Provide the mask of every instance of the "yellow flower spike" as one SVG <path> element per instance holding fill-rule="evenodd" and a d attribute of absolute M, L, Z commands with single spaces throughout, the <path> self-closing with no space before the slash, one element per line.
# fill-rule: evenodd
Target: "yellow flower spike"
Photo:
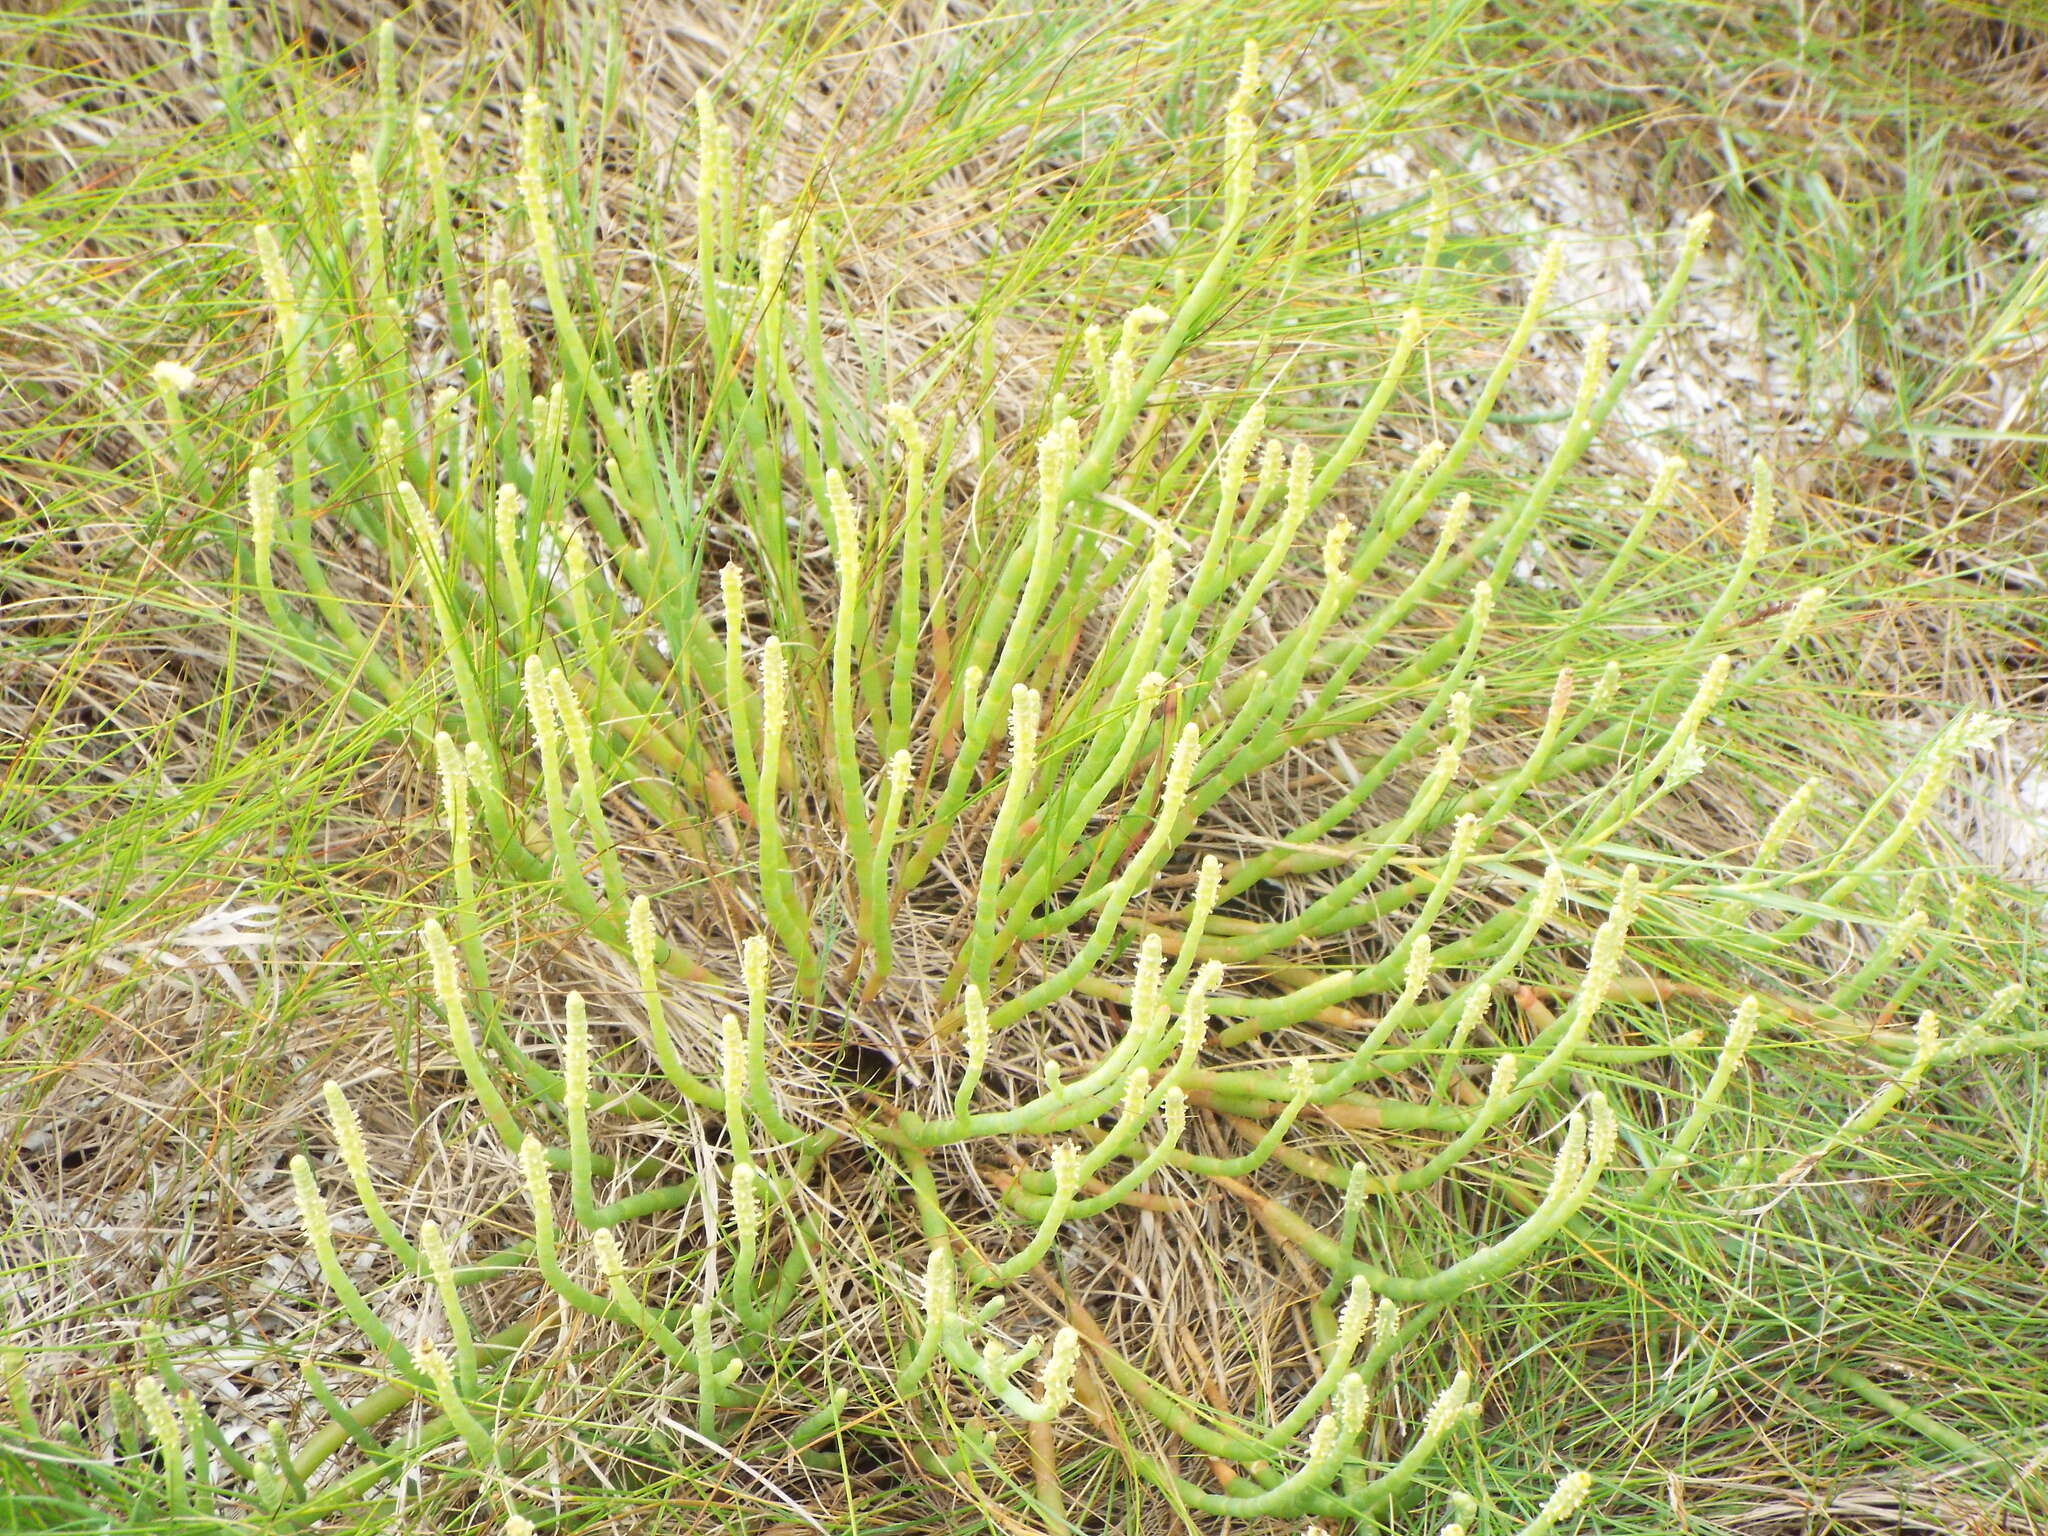
<path fill-rule="evenodd" d="M 1611 332 L 1606 324 L 1600 324 L 1588 335 L 1579 383 L 1572 413 L 1574 423 L 1588 420 L 1590 411 L 1602 387 L 1606 384 Z"/>
<path fill-rule="evenodd" d="M 1412 352 L 1421 340 L 1424 324 L 1421 308 L 1412 306 L 1403 312 L 1402 318 L 1396 333 L 1396 352 L 1402 355 Z"/>
<path fill-rule="evenodd" d="M 1759 1001 L 1754 995 L 1745 995 L 1739 1003 L 1730 1021 L 1723 1047 L 1724 1054 L 1737 1062 L 1746 1053 L 1756 1034 L 1760 1015 Z"/>
<path fill-rule="evenodd" d="M 1295 1058 L 1290 1064 L 1288 1075 L 1288 1086 L 1289 1102 L 1305 1107 L 1315 1090 L 1316 1080 L 1310 1063 L 1305 1058 Z"/>
<path fill-rule="evenodd" d="M 1917 1018 L 1913 1031 L 1914 1055 L 1901 1076 L 1901 1083 L 1910 1088 L 1918 1084 L 1937 1057 L 1941 1043 L 1939 1020 L 1932 1011 L 1925 1011 Z"/>
<path fill-rule="evenodd" d="M 1654 510 L 1660 510 L 1671 498 L 1678 480 L 1686 466 L 1683 458 L 1675 454 L 1665 456 L 1660 459 L 1650 490 L 1645 500 L 1645 515 Z"/>
<path fill-rule="evenodd" d="M 155 1377 L 145 1375 L 137 1379 L 131 1392 L 153 1438 L 168 1458 L 181 1456 L 183 1448 L 183 1435 L 178 1416 L 165 1390 Z"/>
<path fill-rule="evenodd" d="M 466 1039 L 469 1035 L 466 1005 L 457 977 L 454 953 L 443 927 L 437 920 L 429 918 L 422 924 L 421 935 L 430 963 L 432 989 L 438 1003 L 449 1018 L 451 1030 Z"/>
<path fill-rule="evenodd" d="M 858 588 L 861 565 L 861 511 L 838 469 L 828 469 L 825 475 L 827 500 L 835 533 L 836 557 L 840 571 L 843 591 Z"/>
<path fill-rule="evenodd" d="M 1221 984 L 1225 968 L 1220 961 L 1209 961 L 1203 965 L 1188 989 L 1182 1012 L 1179 1052 L 1174 1066 L 1168 1075 L 1171 1080 L 1178 1080 L 1190 1069 L 1206 1040 L 1207 1013 L 1206 1002 L 1208 994 Z"/>
<path fill-rule="evenodd" d="M 1127 313 L 1120 332 L 1119 352 L 1135 353 L 1136 345 L 1146 331 L 1165 325 L 1169 322 L 1170 316 L 1162 309 L 1149 304 L 1135 307 Z"/>
<path fill-rule="evenodd" d="M 445 151 L 432 117 L 422 111 L 413 117 L 412 126 L 421 180 L 430 186 L 445 183 L 448 178 Z"/>
<path fill-rule="evenodd" d="M 277 312 L 280 328 L 284 327 L 287 318 L 295 315 L 296 303 L 294 288 L 274 233 L 268 224 L 257 224 L 254 235 L 260 273 L 273 309 Z"/>
<path fill-rule="evenodd" d="M 1490 1108 L 1497 1111 L 1504 1106 L 1514 1089 L 1518 1074 L 1518 1059 L 1510 1054 L 1504 1054 L 1496 1060 L 1488 1085 L 1487 1100 Z"/>
<path fill-rule="evenodd" d="M 1541 1203 L 1547 1206 L 1577 1185 L 1585 1164 L 1585 1146 L 1586 1126 L 1584 1114 L 1576 1111 L 1567 1118 L 1564 1134 L 1554 1155 L 1552 1172 Z"/>
<path fill-rule="evenodd" d="M 380 191 L 373 166 L 368 156 L 360 152 L 350 154 L 348 166 L 355 189 L 358 215 L 374 272 L 381 272 L 384 246 L 384 225 Z"/>
<path fill-rule="evenodd" d="M 1440 1439 L 1456 1422 L 1463 1410 L 1470 1392 L 1471 1382 L 1468 1372 L 1460 1370 L 1453 1380 L 1433 1402 L 1424 1419 L 1423 1438 L 1433 1441 Z"/>
<path fill-rule="evenodd" d="M 770 760 L 779 749 L 786 723 L 788 673 L 780 637 L 770 636 L 762 645 L 760 666 L 761 678 L 763 749 L 762 771 L 765 778 L 773 772 Z"/>
<path fill-rule="evenodd" d="M 1346 575 L 1345 551 L 1354 530 L 1352 524 L 1346 519 L 1340 519 L 1327 531 L 1322 552 L 1322 562 L 1325 582 L 1335 583 Z"/>
<path fill-rule="evenodd" d="M 1732 659 L 1727 653 L 1714 656 L 1703 674 L 1693 697 L 1673 728 L 1672 741 L 1680 746 L 1691 740 L 1708 714 L 1719 700 L 1732 670 Z"/>
<path fill-rule="evenodd" d="M 728 1119 L 735 1122 L 743 1121 L 748 1100 L 746 1059 L 743 1030 L 739 1020 L 733 1013 L 725 1013 L 720 1020 L 721 1087 L 725 1100 Z"/>
<path fill-rule="evenodd" d="M 397 51 L 394 22 L 387 17 L 376 29 L 375 78 L 379 106 L 387 115 L 391 112 L 399 80 L 397 70 Z"/>
<path fill-rule="evenodd" d="M 1319 1419 L 1311 1436 L 1299 1477 L 1303 1483 L 1313 1486 L 1326 1482 L 1342 1448 L 1343 1427 L 1340 1413 L 1333 1410 Z"/>
<path fill-rule="evenodd" d="M 694 97 L 697 125 L 697 150 L 700 167 L 699 199 L 717 195 L 716 176 L 704 174 L 716 168 L 720 123 L 709 87 L 700 87 Z"/>
<path fill-rule="evenodd" d="M 933 1247 L 928 1257 L 925 1274 L 925 1302 L 929 1314 L 935 1318 L 942 1318 L 952 1314 L 955 1297 L 955 1265 L 950 1248 L 941 1243 Z"/>
<path fill-rule="evenodd" d="M 1469 516 L 1471 501 L 1469 493 L 1459 492 L 1446 509 L 1440 523 L 1433 559 L 1446 558 L 1461 536 Z"/>
<path fill-rule="evenodd" d="M 762 1226 L 762 1207 L 759 1185 L 760 1171 L 749 1161 L 734 1164 L 730 1179 L 730 1195 L 733 1225 L 737 1239 L 744 1246 L 751 1246 L 757 1238 Z"/>
<path fill-rule="evenodd" d="M 1260 48 L 1255 40 L 1247 38 L 1242 47 L 1237 83 L 1230 106 L 1243 110 L 1248 108 L 1258 92 L 1262 83 L 1259 71 L 1261 59 Z"/>
<path fill-rule="evenodd" d="M 793 221 L 786 217 L 771 220 L 764 209 L 760 216 L 758 293 L 760 302 L 765 306 L 774 304 L 779 299 L 787 272 L 794 231 Z"/>
<path fill-rule="evenodd" d="M 440 731 L 434 738 L 435 759 L 440 782 L 443 823 L 453 843 L 466 848 L 469 835 L 469 778 L 462 753 L 448 732 Z"/>
<path fill-rule="evenodd" d="M 526 372 L 530 357 L 530 346 L 519 323 L 509 285 L 505 279 L 500 278 L 493 281 L 490 293 L 490 314 L 502 364 L 509 371 Z"/>
<path fill-rule="evenodd" d="M 1474 632 L 1484 632 L 1489 624 L 1495 595 L 1491 581 L 1483 579 L 1474 584 L 1469 608 L 1471 625 Z"/>
<path fill-rule="evenodd" d="M 1780 644 L 1786 646 L 1794 645 L 1805 636 L 1828 596 L 1827 588 L 1815 586 L 1804 590 L 1787 613 L 1781 633 Z"/>
<path fill-rule="evenodd" d="M 1178 818 L 1185 804 L 1199 752 L 1200 734 L 1197 726 L 1190 721 L 1183 729 L 1169 761 L 1158 820 L 1161 826 L 1170 827 Z"/>
<path fill-rule="evenodd" d="M 980 1356 L 983 1375 L 992 1383 L 1000 1383 L 1007 1379 L 1007 1353 L 999 1339 L 990 1338 L 983 1344 Z M 1024 1348 L 1033 1352 L 1042 1336 L 1034 1335 Z"/>
<path fill-rule="evenodd" d="M 1072 1402 L 1073 1380 L 1079 1357 L 1079 1335 L 1073 1327 L 1062 1327 L 1055 1336 L 1041 1373 L 1041 1406 L 1048 1418 L 1058 1415 Z"/>
<path fill-rule="evenodd" d="M 1281 522 L 1282 538 L 1290 540 L 1305 519 L 1310 509 L 1310 495 L 1314 477 L 1314 455 L 1306 444 L 1295 444 L 1288 463 L 1287 495 Z"/>
<path fill-rule="evenodd" d="M 1264 430 L 1266 412 L 1263 400 L 1257 400 L 1249 406 L 1226 441 L 1218 460 L 1218 502 L 1223 514 L 1227 516 L 1235 512 L 1251 456 Z"/>
<path fill-rule="evenodd" d="M 559 268 L 559 258 L 547 200 L 545 161 L 546 110 L 539 95 L 530 89 L 523 96 L 521 126 L 521 155 L 517 181 L 527 214 L 537 262 L 545 274 Z"/>
<path fill-rule="evenodd" d="M 580 992 L 571 991 L 568 995 L 565 1008 L 566 1026 L 563 1062 L 563 1093 L 565 1106 L 573 1116 L 587 1114 L 590 1103 L 590 1060 L 589 1037 L 586 1005 Z"/>
<path fill-rule="evenodd" d="M 970 665 L 963 671 L 958 689 L 961 700 L 961 717 L 963 721 L 972 720 L 977 712 L 978 697 L 985 677 L 984 669 L 976 665 Z"/>
<path fill-rule="evenodd" d="M 1170 594 L 1174 575 L 1173 544 L 1171 532 L 1163 525 L 1155 529 L 1145 574 L 1146 600 L 1144 633 L 1151 634 Z"/>
<path fill-rule="evenodd" d="M 458 1293 L 451 1252 L 445 1237 L 437 1223 L 430 1219 L 423 1222 L 420 1230 L 419 1249 L 434 1284 L 444 1303 L 444 1307 L 453 1317 L 461 1311 L 455 1303 Z"/>
<path fill-rule="evenodd" d="M 1225 169 L 1227 193 L 1226 226 L 1235 229 L 1247 212 L 1256 169 L 1255 148 L 1255 129 L 1250 110 L 1259 85 L 1257 44 L 1247 39 L 1236 89 L 1227 106 L 1225 116 Z"/>
<path fill-rule="evenodd" d="M 1079 1190 L 1082 1177 L 1082 1165 L 1078 1150 L 1072 1142 L 1062 1142 L 1053 1147 L 1052 1170 L 1056 1198 L 1070 1201 Z"/>
<path fill-rule="evenodd" d="M 1130 400 L 1135 387 L 1136 367 L 1134 358 L 1130 352 L 1120 348 L 1110 359 L 1108 366 L 1108 380 L 1105 404 L 1107 414 L 1114 416 L 1123 411 Z"/>
<path fill-rule="evenodd" d="M 1618 1124 L 1617 1119 L 1605 1095 L 1596 1091 L 1587 1100 L 1588 1129 L 1586 1178 L 1595 1177 L 1611 1163 L 1618 1146 Z"/>
<path fill-rule="evenodd" d="M 984 995 L 977 985 L 969 983 L 963 992 L 963 1042 L 966 1056 L 961 1081 L 954 1098 L 955 1118 L 965 1118 L 985 1065 L 991 1041 L 991 1023 Z"/>
<path fill-rule="evenodd" d="M 472 1459 L 480 1466 L 492 1466 L 497 1458 L 496 1450 L 487 1432 L 463 1400 L 453 1369 L 435 1341 L 429 1335 L 418 1335 L 412 1347 L 413 1357 L 430 1382 L 440 1401 L 439 1405 L 458 1431 Z"/>
<path fill-rule="evenodd" d="M 456 417 L 456 408 L 461 399 L 461 391 L 453 386 L 442 386 L 434 391 L 429 403 L 429 426 L 430 440 L 437 445 L 449 445 L 461 427 Z"/>
<path fill-rule="evenodd" d="M 1260 453 L 1255 500 L 1262 505 L 1279 492 L 1279 488 L 1288 471 L 1288 449 L 1284 440 L 1276 437 L 1267 439 L 1262 446 Z"/>
<path fill-rule="evenodd" d="M 1448 707 L 1452 742 L 1462 745 L 1469 737 L 1473 723 L 1473 705 L 1472 694 L 1464 689 L 1453 694 Z"/>
<path fill-rule="evenodd" d="M 175 360 L 165 359 L 154 364 L 150 371 L 151 380 L 162 393 L 168 396 L 177 396 L 187 393 L 196 387 L 200 381 L 199 376 L 193 369 Z"/>
<path fill-rule="evenodd" d="M 313 1174 L 310 1164 L 303 1154 L 296 1154 L 289 1164 L 294 1199 L 299 1213 L 301 1224 L 313 1246 L 317 1249 L 330 1248 L 332 1239 L 331 1215 Z"/>
<path fill-rule="evenodd" d="M 1099 324 L 1091 323 L 1084 327 L 1082 334 L 1083 351 L 1091 379 L 1106 409 L 1110 406 L 1110 380 L 1107 351 L 1102 328 Z"/>
<path fill-rule="evenodd" d="M 1147 934 L 1141 944 L 1131 992 L 1131 1010 L 1133 1029 L 1148 1033 L 1156 1027 L 1162 1007 L 1162 989 L 1165 970 L 1162 937 L 1156 932 Z"/>
<path fill-rule="evenodd" d="M 479 1055 L 469 1017 L 454 950 L 442 925 L 432 918 L 421 924 L 421 939 L 430 963 L 431 989 L 449 1027 L 451 1045 L 489 1119 L 509 1148 L 517 1140 L 517 1133 L 507 1105 Z M 473 782 L 478 772 L 474 761 L 469 766 Z"/>
<path fill-rule="evenodd" d="M 1009 726 L 1011 759 L 1010 784 L 1021 795 L 1035 771 L 1041 707 L 1040 694 L 1022 685 L 1013 686 Z"/>
<path fill-rule="evenodd" d="M 1041 540 L 1065 501 L 1068 475 L 1073 475 L 1073 458 L 1075 454 L 1075 425 L 1072 417 L 1054 424 L 1038 436 L 1038 520 L 1036 530 Z"/>
<path fill-rule="evenodd" d="M 1774 477 L 1767 460 L 1759 455 L 1752 460 L 1752 490 L 1741 557 L 1744 566 L 1753 566 L 1766 554 L 1777 511 L 1777 497 Z"/>
<path fill-rule="evenodd" d="M 589 722 L 564 672 L 559 668 L 552 668 L 546 677 L 550 700 L 560 723 L 562 736 L 569 746 L 580 776 L 588 777 L 594 770 L 592 733 Z"/>
<path fill-rule="evenodd" d="M 1752 994 L 1742 998 L 1730 1020 L 1724 1041 L 1708 1083 L 1702 1090 L 1686 1120 L 1669 1138 L 1666 1152 L 1646 1178 L 1641 1191 L 1650 1197 L 1658 1194 L 1685 1163 L 1757 1034 L 1759 1002 Z"/>
<path fill-rule="evenodd" d="M 534 1137 L 526 1136 L 520 1145 L 519 1156 L 523 1187 L 536 1222 L 537 1234 L 544 1230 L 551 1245 L 553 1226 L 553 1198 L 551 1180 L 543 1145 Z"/>
<path fill-rule="evenodd" d="M 406 449 L 403 429 L 395 418 L 387 416 L 380 423 L 377 438 L 376 452 L 385 471 L 395 477 L 401 475 Z"/>
<path fill-rule="evenodd" d="M 632 1294 L 626 1275 L 623 1253 L 614 1233 L 608 1228 L 599 1228 L 591 1233 L 592 1248 L 599 1273 L 612 1293 L 626 1305 Z"/>
<path fill-rule="evenodd" d="M 1370 1325 L 1374 1310 L 1374 1299 L 1369 1282 L 1361 1275 L 1353 1277 L 1347 1288 L 1346 1296 L 1337 1321 L 1334 1355 L 1347 1355 L 1354 1351 Z"/>
<path fill-rule="evenodd" d="M 744 629 L 744 574 L 736 564 L 728 563 L 720 570 L 720 583 L 724 629 L 728 643 L 736 659 L 739 641 Z"/>
<path fill-rule="evenodd" d="M 267 460 L 258 459 L 251 467 L 248 478 L 248 508 L 257 578 L 267 586 L 276 530 L 279 496 L 278 476 L 274 465 Z"/>
<path fill-rule="evenodd" d="M 1612 700 L 1618 692 L 1621 673 L 1619 660 L 1610 660 L 1604 665 L 1600 676 L 1588 701 L 1588 711 L 1597 712 Z"/>
<path fill-rule="evenodd" d="M 1618 897 L 1610 914 L 1595 933 L 1588 965 L 1578 999 L 1580 1009 L 1589 1017 L 1600 1008 L 1617 976 L 1630 917 L 1622 897 Z"/>
<path fill-rule="evenodd" d="M 1417 452 L 1409 477 L 1412 483 L 1419 484 L 1426 483 L 1448 452 L 1448 446 L 1440 439 L 1432 439 Z"/>
<path fill-rule="evenodd" d="M 496 788 L 494 771 L 488 754 L 480 743 L 472 741 L 463 746 L 463 760 L 467 782 L 478 795 Z"/>
<path fill-rule="evenodd" d="M 1461 868 L 1471 857 L 1477 846 L 1479 838 L 1484 829 L 1484 820 L 1474 813 L 1460 816 L 1454 827 L 1453 836 L 1445 858 L 1444 867 L 1445 871 L 1454 871 Z"/>
<path fill-rule="evenodd" d="M 518 542 L 518 530 L 527 513 L 527 502 L 515 484 L 507 483 L 500 486 L 494 498 L 493 511 L 493 539 L 499 557 L 507 577 L 523 575 Z M 521 589 L 515 582 L 515 592 Z"/>
<path fill-rule="evenodd" d="M 323 1084 L 323 1095 L 338 1149 L 345 1167 L 353 1179 L 367 1182 L 370 1175 L 365 1143 L 360 1121 L 353 1107 L 339 1086 L 330 1079 Z"/>
<path fill-rule="evenodd" d="M 1372 1349 L 1376 1352 L 1391 1351 L 1400 1327 L 1400 1308 L 1391 1298 L 1381 1298 L 1373 1315 L 1373 1334 Z"/>
<path fill-rule="evenodd" d="M 313 135 L 309 129 L 301 129 L 293 134 L 290 141 L 291 151 L 288 168 L 302 206 L 309 207 L 314 203 L 314 187 L 312 177 L 317 152 Z"/>
<path fill-rule="evenodd" d="M 1578 1513 L 1589 1497 L 1592 1486 L 1591 1476 L 1583 1471 L 1576 1470 L 1566 1474 L 1559 1482 L 1535 1519 L 1525 1530 L 1522 1536 L 1541 1536 Z"/>
<path fill-rule="evenodd" d="M 750 1011 L 764 1011 L 767 1005 L 770 962 L 768 941 L 762 935 L 749 935 L 742 943 L 742 977 Z"/>
<path fill-rule="evenodd" d="M 527 658 L 523 671 L 523 697 L 527 707 L 529 722 L 544 762 L 554 760 L 558 754 L 560 740 L 552 696 L 541 659 L 536 655 Z"/>
<path fill-rule="evenodd" d="M 1370 1400 L 1364 1379 L 1358 1372 L 1351 1372 L 1346 1375 L 1337 1390 L 1337 1410 L 1340 1426 L 1340 1438 L 1347 1442 L 1354 1441 L 1364 1430 L 1370 1411 Z"/>
<path fill-rule="evenodd" d="M 417 1337 L 412 1348 L 413 1355 L 438 1392 L 451 1399 L 458 1394 L 452 1367 L 436 1343 L 430 1336 L 423 1334 Z"/>
<path fill-rule="evenodd" d="M 1185 1092 L 1179 1086 L 1169 1086 L 1163 1095 L 1161 1112 L 1163 1123 L 1162 1137 L 1167 1146 L 1177 1146 L 1185 1131 L 1188 1102 Z"/>
<path fill-rule="evenodd" d="M 1484 1019 L 1492 1001 L 1490 990 L 1482 985 L 1471 988 L 1460 1010 L 1445 1048 L 1446 1054 L 1444 1070 L 1449 1070 L 1479 1025 Z"/>
<path fill-rule="evenodd" d="M 1411 1003 L 1420 996 L 1428 981 L 1432 966 L 1432 943 L 1427 932 L 1417 935 L 1408 956 L 1404 971 L 1404 982 L 1400 998 L 1402 1003 Z"/>
<path fill-rule="evenodd" d="M 1143 1065 L 1133 1068 L 1126 1081 L 1124 1097 L 1119 1113 L 1119 1124 L 1134 1123 L 1142 1113 L 1149 1095 L 1151 1083 L 1150 1074 Z"/>
<path fill-rule="evenodd" d="M 1701 209 L 1690 218 L 1685 228 L 1684 246 L 1689 253 L 1696 255 L 1703 247 L 1714 225 L 1715 217 L 1711 209 Z"/>

